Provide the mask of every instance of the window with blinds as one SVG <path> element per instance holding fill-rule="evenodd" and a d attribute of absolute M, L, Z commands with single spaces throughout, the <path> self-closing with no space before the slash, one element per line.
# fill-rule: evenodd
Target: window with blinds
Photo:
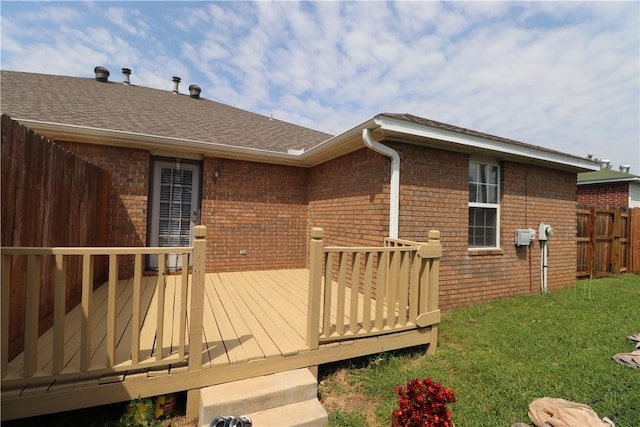
<path fill-rule="evenodd" d="M 192 211 L 194 211 L 192 204 L 193 188 L 193 171 L 184 169 L 162 168 L 160 175 L 159 214 L 158 237 L 158 246 L 190 246 Z"/>

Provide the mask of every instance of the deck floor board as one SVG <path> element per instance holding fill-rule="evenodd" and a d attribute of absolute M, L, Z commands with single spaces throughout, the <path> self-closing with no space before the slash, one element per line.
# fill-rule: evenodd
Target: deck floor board
<path fill-rule="evenodd" d="M 163 390 L 181 390 L 197 387 L 198 376 L 207 378 L 207 384 L 276 372 L 293 367 L 303 367 L 333 361 L 406 345 L 412 342 L 408 335 L 400 335 L 397 339 L 385 336 L 379 339 L 374 336 L 366 337 L 359 346 L 352 340 L 329 342 L 325 339 L 318 350 L 311 351 L 306 343 L 309 270 L 304 269 L 243 272 L 207 273 L 205 279 L 203 316 L 202 371 L 191 376 L 186 359 L 179 357 L 180 328 L 181 276 L 166 276 L 165 286 L 163 334 L 163 360 L 156 362 L 154 353 L 157 328 L 158 297 L 157 276 L 143 276 L 141 282 L 140 365 L 133 367 L 130 362 L 134 279 L 121 279 L 117 285 L 116 322 L 116 359 L 114 368 L 106 368 L 107 283 L 94 290 L 93 298 L 91 370 L 104 364 L 105 369 L 93 372 L 79 372 L 80 336 L 81 306 L 74 307 L 65 317 L 65 367 L 61 375 L 50 382 L 52 361 L 52 329 L 46 332 L 39 338 L 38 373 L 33 379 L 20 379 L 22 354 L 9 362 L 9 376 L 3 380 L 2 399 L 13 399 L 16 395 L 33 396 L 80 391 L 85 387 L 119 387 L 114 395 L 123 390 L 140 390 L 148 394 L 159 390 L 152 386 L 144 386 L 145 380 L 165 385 Z M 331 322 L 335 330 L 337 311 L 335 307 L 339 288 L 333 284 Z M 187 300 L 185 343 L 189 352 L 189 309 L 191 304 L 190 296 Z M 362 294 L 358 294 L 358 321 L 362 322 L 364 304 Z M 416 344 L 428 342 L 426 336 L 416 335 Z M 343 297 L 348 305 L 353 292 L 346 290 Z M 350 313 L 346 309 L 344 323 L 348 328 Z M 172 376 L 182 379 L 180 384 L 170 383 Z M 371 299 L 371 311 L 375 312 L 375 300 Z M 190 290 L 193 277 L 188 276 Z"/>

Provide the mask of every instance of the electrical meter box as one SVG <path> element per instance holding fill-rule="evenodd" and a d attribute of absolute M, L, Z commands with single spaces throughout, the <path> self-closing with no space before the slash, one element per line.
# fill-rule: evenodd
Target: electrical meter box
<path fill-rule="evenodd" d="M 545 241 L 547 240 L 553 235 L 554 231 L 553 227 L 550 224 L 542 222 L 540 223 L 539 224 L 539 231 L 538 229 L 539 236 L 539 240 L 541 241 Z"/>
<path fill-rule="evenodd" d="M 515 246 L 528 246 L 532 244 L 535 239 L 535 230 L 531 229 L 515 229 Z"/>

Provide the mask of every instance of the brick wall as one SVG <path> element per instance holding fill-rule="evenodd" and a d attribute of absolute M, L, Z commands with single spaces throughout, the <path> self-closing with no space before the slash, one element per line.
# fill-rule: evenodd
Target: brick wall
<path fill-rule="evenodd" d="M 576 258 L 575 174 L 567 173 L 507 162 L 501 163 L 500 240 L 500 250 L 482 251 L 469 251 L 467 231 L 468 223 L 468 159 L 467 155 L 411 146 L 395 147 L 402 155 L 400 238 L 425 241 L 429 229 L 440 229 L 443 248 L 440 276 L 440 305 L 444 310 L 492 300 L 498 298 L 529 293 L 530 285 L 533 292 L 540 290 L 540 244 L 536 241 L 531 248 L 531 271 L 529 267 L 529 248 L 523 247 L 517 248 L 514 244 L 514 230 L 518 228 L 532 228 L 537 231 L 539 222 L 550 222 L 557 231 L 549 242 L 548 283 L 549 291 L 572 284 L 574 278 Z"/>
<path fill-rule="evenodd" d="M 329 161 L 311 169 L 309 175 L 309 227 L 322 227 L 325 232 L 325 244 L 347 246 L 378 246 L 382 244 L 384 237 L 388 236 L 389 218 L 389 192 L 390 160 L 366 148 L 354 152 Z"/>
<path fill-rule="evenodd" d="M 208 227 L 207 246 L 208 252 L 207 271 L 235 271 L 264 269 L 305 268 L 307 261 L 307 240 L 308 230 L 307 213 L 308 199 L 307 168 L 302 168 L 223 159 L 206 158 L 203 167 L 203 189 L 201 222 Z M 221 173 L 216 183 L 213 175 L 216 168 Z M 239 251 L 247 251 L 245 256 Z"/>
<path fill-rule="evenodd" d="M 110 185 L 108 200 L 109 213 L 108 218 L 109 227 L 108 238 L 108 245 L 113 246 L 137 247 L 146 245 L 147 215 L 147 200 L 149 184 L 150 155 L 148 151 L 101 145 L 56 141 L 56 143 L 75 153 L 79 156 L 107 171 L 110 178 Z"/>
<path fill-rule="evenodd" d="M 107 217 L 108 229 L 108 246 L 139 247 L 146 245 L 147 225 L 147 201 L 149 186 L 150 152 L 143 150 L 73 142 L 56 141 L 56 143 L 75 153 L 79 156 L 107 171 L 110 181 L 110 186 L 108 194 L 108 213 Z M 119 257 L 119 278 L 132 277 L 134 264 L 133 256 Z"/>
<path fill-rule="evenodd" d="M 628 207 L 629 203 L 629 183 L 608 183 L 606 184 L 591 184 L 578 186 L 577 193 L 578 203 L 582 205 L 602 207 Z"/>
<path fill-rule="evenodd" d="M 304 268 L 307 264 L 309 231 L 312 226 L 325 228 L 325 242 L 329 245 L 380 245 L 388 232 L 390 159 L 364 148 L 309 169 L 214 158 L 204 159 L 201 222 L 208 227 L 208 271 L 231 271 L 279 268 Z M 444 252 L 441 264 L 440 303 L 444 310 L 507 296 L 536 292 L 540 289 L 540 245 L 537 240 L 531 248 L 531 270 L 528 248 L 515 248 L 513 241 L 515 228 L 537 228 L 540 221 L 551 223 L 556 232 L 549 242 L 548 287 L 552 290 L 571 284 L 574 278 L 576 258 L 576 195 L 575 174 L 507 162 L 501 163 L 501 249 L 494 251 L 469 251 L 467 237 L 468 215 L 468 155 L 412 145 L 390 143 L 401 155 L 400 238 L 424 241 L 430 229 L 440 229 Z M 68 148 L 109 171 L 114 185 L 110 194 L 110 205 L 113 210 L 110 226 L 110 245 L 141 246 L 146 243 L 148 178 L 150 165 L 150 154 L 142 150 L 68 143 Z M 216 183 L 213 174 L 216 169 L 221 173 Z"/>
<path fill-rule="evenodd" d="M 556 231 L 549 242 L 548 289 L 553 290 L 572 284 L 574 278 L 576 261 L 575 174 L 506 162 L 502 162 L 501 235 L 501 249 L 493 251 L 469 251 L 467 231 L 468 221 L 468 155 L 417 146 L 391 143 L 401 158 L 401 184 L 399 238 L 426 241 L 429 229 L 439 229 L 444 250 L 440 274 L 440 305 L 444 310 L 504 297 L 524 294 L 540 290 L 540 245 L 537 240 L 531 248 L 531 270 L 528 248 L 514 246 L 514 230 L 518 228 L 538 228 L 539 222 L 550 222 Z M 389 160 L 369 150 L 362 150 L 312 169 L 310 183 L 310 226 L 321 225 L 327 232 L 327 244 L 378 244 L 388 232 Z M 339 190 L 344 185 L 344 194 Z"/>

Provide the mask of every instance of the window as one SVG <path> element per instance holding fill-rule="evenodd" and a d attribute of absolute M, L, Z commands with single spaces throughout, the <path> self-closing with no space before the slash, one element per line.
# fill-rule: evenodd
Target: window
<path fill-rule="evenodd" d="M 499 247 L 498 231 L 499 231 L 499 165 L 483 163 L 476 161 L 470 161 L 469 168 L 469 221 L 468 236 L 469 248 L 495 248 Z"/>

